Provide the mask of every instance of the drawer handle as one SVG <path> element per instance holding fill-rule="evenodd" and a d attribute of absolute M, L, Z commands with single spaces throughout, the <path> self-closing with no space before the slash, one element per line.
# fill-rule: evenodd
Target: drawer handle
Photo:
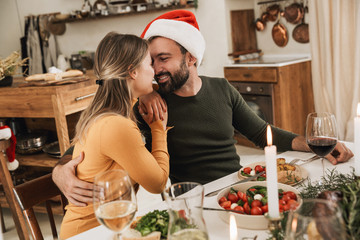
<path fill-rule="evenodd" d="M 93 96 L 96 94 L 94 93 L 92 93 L 90 94 L 78 97 L 75 98 L 75 101 L 79 101 Z"/>
<path fill-rule="evenodd" d="M 244 74 L 242 75 L 246 78 L 248 78 L 252 77 L 252 74 Z"/>

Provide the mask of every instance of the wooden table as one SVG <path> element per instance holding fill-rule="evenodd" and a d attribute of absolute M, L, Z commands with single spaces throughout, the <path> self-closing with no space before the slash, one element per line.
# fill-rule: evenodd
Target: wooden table
<path fill-rule="evenodd" d="M 218 215 L 218 212 L 214 211 L 203 211 L 203 213 L 210 240 L 220 240 L 229 239 L 229 224 L 225 223 Z M 72 237 L 68 240 L 80 240 L 85 239 L 89 240 L 96 239 L 112 239 L 111 237 L 113 233 L 102 225 Z M 205 194 L 231 184 L 239 180 L 237 176 L 237 172 L 236 172 L 229 175 L 204 185 L 205 189 Z M 309 173 L 309 178 L 313 181 L 320 180 L 323 171 L 320 159 L 319 161 L 315 161 L 302 165 Z M 251 230 L 238 228 L 238 239 L 241 239 L 245 237 L 249 237 L 254 238 L 256 235 L 259 240 L 267 239 L 270 236 L 266 230 Z M 324 161 L 324 167 L 327 169 L 331 169 L 335 168 L 342 173 L 350 173 L 351 169 L 350 166 L 354 166 L 354 157 L 346 163 L 340 164 L 334 166 L 328 161 Z M 295 158 L 305 159 L 314 155 L 311 153 L 293 151 L 289 151 L 278 155 L 278 157 L 284 157 L 288 163 Z M 241 164 L 246 165 L 254 162 L 265 161 L 264 152 L 259 149 L 258 154 L 243 156 L 238 152 L 241 158 Z M 166 202 L 155 202 L 147 208 L 137 212 L 135 216 L 143 216 L 148 212 L 157 209 L 162 210 L 167 208 Z M 204 207 L 215 208 L 217 207 L 217 203 L 216 196 L 204 198 Z M 347 147 L 353 151 L 354 147 L 352 143 L 346 143 Z"/>
<path fill-rule="evenodd" d="M 21 78 L 16 79 L 12 87 L 8 87 L 0 88 L 0 117 L 5 118 L 15 117 L 22 118 L 54 118 L 55 120 L 57 135 L 59 142 L 61 155 L 69 148 L 70 144 L 66 116 L 83 110 L 89 105 L 97 88 L 94 78 L 90 76 L 90 80 L 77 83 L 55 86 L 18 87 L 25 81 Z M 28 155 L 30 156 L 21 155 L 18 159 L 22 165 L 53 167 L 57 160 L 43 155 Z"/>

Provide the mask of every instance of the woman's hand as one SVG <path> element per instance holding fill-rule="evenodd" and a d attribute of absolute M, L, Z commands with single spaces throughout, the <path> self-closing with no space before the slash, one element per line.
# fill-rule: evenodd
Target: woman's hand
<path fill-rule="evenodd" d="M 166 103 L 156 91 L 154 91 L 151 93 L 146 95 L 139 98 L 139 110 L 140 114 L 145 114 L 149 117 L 143 119 L 148 123 L 148 124 L 154 121 L 160 120 L 164 120 L 165 114 L 167 112 L 167 108 Z"/>

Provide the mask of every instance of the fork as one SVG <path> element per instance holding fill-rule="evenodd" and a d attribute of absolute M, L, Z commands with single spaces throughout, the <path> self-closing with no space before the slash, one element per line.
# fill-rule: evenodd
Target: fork
<path fill-rule="evenodd" d="M 313 157 L 306 159 L 299 159 L 301 158 L 294 159 L 288 164 L 293 165 L 300 161 L 304 162 L 308 162 L 318 159 L 316 158 L 320 158 L 316 155 L 313 156 Z"/>

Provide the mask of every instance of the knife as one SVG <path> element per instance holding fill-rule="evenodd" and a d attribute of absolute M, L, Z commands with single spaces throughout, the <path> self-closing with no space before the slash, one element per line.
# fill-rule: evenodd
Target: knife
<path fill-rule="evenodd" d="M 232 209 L 233 210 L 222 209 L 212 208 L 206 207 L 201 208 L 204 210 L 216 211 L 220 211 L 231 212 L 245 214 L 245 212 L 243 211 L 234 210 Z"/>
<path fill-rule="evenodd" d="M 240 183 L 244 183 L 252 180 L 255 179 L 261 175 L 265 173 L 265 171 L 261 171 L 263 172 L 258 173 L 253 176 L 247 178 L 234 183 L 227 186 L 221 188 L 217 190 L 206 194 L 205 197 L 209 197 L 213 196 L 217 194 L 222 190 L 224 189 Z"/>

